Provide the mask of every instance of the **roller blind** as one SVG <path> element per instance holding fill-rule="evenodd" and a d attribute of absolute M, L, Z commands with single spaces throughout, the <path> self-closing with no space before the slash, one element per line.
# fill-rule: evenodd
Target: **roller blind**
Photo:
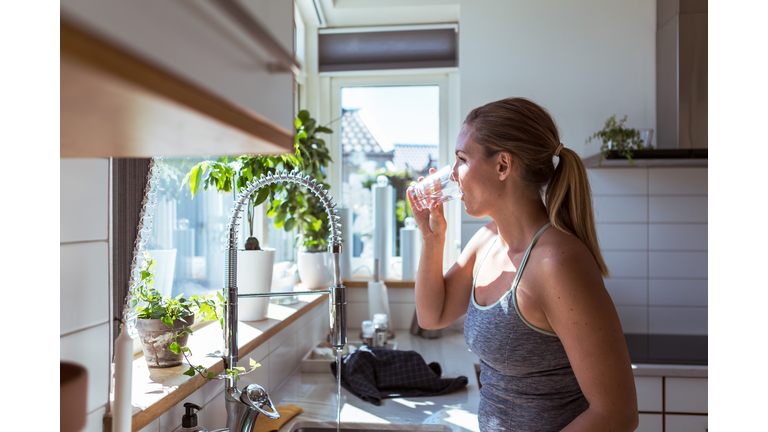
<path fill-rule="evenodd" d="M 437 28 L 420 28 L 406 27 L 401 29 L 389 28 L 382 30 L 368 29 L 359 31 L 342 29 L 331 29 L 321 30 L 319 36 L 319 72 L 368 70 L 458 67 L 458 33 L 456 25 L 448 25 Z"/>

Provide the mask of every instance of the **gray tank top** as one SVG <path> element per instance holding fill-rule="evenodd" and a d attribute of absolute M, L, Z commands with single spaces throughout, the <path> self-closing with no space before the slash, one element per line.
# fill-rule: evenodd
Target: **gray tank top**
<path fill-rule="evenodd" d="M 480 357 L 481 369 L 480 381 L 482 385 L 478 419 L 481 431 L 549 432 L 561 430 L 588 408 L 589 404 L 580 389 L 562 344 L 556 334 L 535 327 L 525 320 L 518 310 L 515 292 L 531 250 L 541 235 L 551 224 L 547 223 L 536 235 L 526 251 L 511 288 L 496 302 L 488 306 L 479 306 L 475 300 L 475 282 L 485 260 L 487 252 L 474 276 L 471 298 L 464 324 L 465 339 L 471 350 Z"/>

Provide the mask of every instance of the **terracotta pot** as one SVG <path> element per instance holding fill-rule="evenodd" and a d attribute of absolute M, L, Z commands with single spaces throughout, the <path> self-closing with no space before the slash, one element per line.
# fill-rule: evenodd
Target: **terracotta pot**
<path fill-rule="evenodd" d="M 184 325 L 191 326 L 194 322 L 194 315 L 189 316 L 173 321 L 174 329 L 170 328 L 159 319 L 137 319 L 136 325 L 144 354 L 144 357 L 149 367 L 171 367 L 180 365 L 184 358 L 181 352 L 177 354 L 173 352 L 168 348 L 173 342 L 177 342 L 180 347 L 186 347 L 189 334 L 185 333 L 179 338 L 173 337 L 180 333 Z"/>
<path fill-rule="evenodd" d="M 86 427 L 87 407 L 87 390 L 88 380 L 86 368 L 76 364 L 62 361 L 60 364 L 60 431 L 65 432 L 76 432 L 81 431 Z"/>

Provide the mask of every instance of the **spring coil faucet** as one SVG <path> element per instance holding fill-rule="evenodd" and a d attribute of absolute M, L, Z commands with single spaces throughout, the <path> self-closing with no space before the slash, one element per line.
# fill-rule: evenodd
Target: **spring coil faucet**
<path fill-rule="evenodd" d="M 329 306 L 332 343 L 335 349 L 342 349 L 346 343 L 345 287 L 341 285 L 340 270 L 341 237 L 338 211 L 328 192 L 315 180 L 296 171 L 289 173 L 285 171 L 275 175 L 262 176 L 259 180 L 248 183 L 246 189 L 237 197 L 231 213 L 231 220 L 227 227 L 228 232 L 225 259 L 225 276 L 227 295 L 224 320 L 224 364 L 225 370 L 237 366 L 238 358 L 238 336 L 237 332 L 238 314 L 238 298 L 328 294 L 330 297 Z M 322 202 L 328 214 L 331 225 L 330 250 L 333 254 L 334 268 L 334 285 L 327 290 L 300 291 L 250 294 L 238 294 L 237 281 L 237 254 L 238 222 L 250 196 L 262 187 L 275 182 L 292 182 L 309 188 Z M 259 413 L 275 419 L 280 417 L 266 392 L 262 387 L 256 384 L 251 384 L 241 391 L 237 387 L 237 380 L 229 376 L 225 381 L 225 399 L 227 414 L 227 430 L 231 432 L 252 432 Z M 264 406 L 269 407 L 271 411 L 265 410 Z"/>

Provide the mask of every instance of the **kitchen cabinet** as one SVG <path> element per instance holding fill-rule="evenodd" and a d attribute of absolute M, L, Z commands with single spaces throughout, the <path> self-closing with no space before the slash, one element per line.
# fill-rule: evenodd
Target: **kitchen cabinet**
<path fill-rule="evenodd" d="M 684 413 L 707 413 L 708 397 L 708 392 L 707 379 L 701 378 L 675 377 L 665 377 L 665 407 L 667 412 Z"/>
<path fill-rule="evenodd" d="M 706 431 L 708 419 L 707 394 L 708 378 L 698 377 L 664 376 L 635 376 L 635 383 L 637 394 L 639 417 L 638 432 L 675 432 Z"/>
<path fill-rule="evenodd" d="M 708 429 L 708 416 L 678 415 L 673 415 L 667 414 L 665 417 L 665 432 L 706 432 Z"/>
<path fill-rule="evenodd" d="M 663 414 L 639 414 L 639 422 L 638 427 L 634 432 L 663 432 Z"/>
<path fill-rule="evenodd" d="M 169 1 L 135 0 L 128 2 L 105 2 L 97 0 L 62 0 L 61 5 L 61 67 L 62 157 L 128 157 L 230 155 L 246 153 L 285 153 L 293 151 L 294 121 L 294 75 L 298 70 L 294 57 L 293 3 L 279 0 L 240 1 L 236 3 L 254 19 L 255 26 L 245 27 L 210 1 Z"/>

